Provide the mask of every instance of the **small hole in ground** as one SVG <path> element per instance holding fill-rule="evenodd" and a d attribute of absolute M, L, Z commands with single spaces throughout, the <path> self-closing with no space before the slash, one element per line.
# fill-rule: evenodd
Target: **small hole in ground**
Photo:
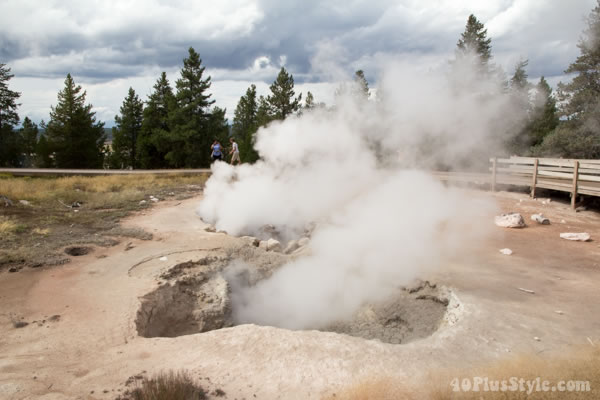
<path fill-rule="evenodd" d="M 88 254 L 94 250 L 90 247 L 69 247 L 64 250 L 65 253 L 72 256 L 82 256 Z"/>

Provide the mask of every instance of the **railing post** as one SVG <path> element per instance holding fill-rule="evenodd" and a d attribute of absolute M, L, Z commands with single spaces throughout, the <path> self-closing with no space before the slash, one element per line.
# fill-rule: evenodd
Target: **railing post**
<path fill-rule="evenodd" d="M 535 198 L 535 192 L 536 188 L 537 180 L 538 169 L 539 159 L 536 158 L 534 162 L 533 171 L 533 176 L 531 190 L 531 198 Z"/>
<path fill-rule="evenodd" d="M 497 157 L 494 157 L 492 160 L 492 174 L 491 191 L 494 192 L 495 192 L 496 188 L 496 177 L 497 161 Z"/>
<path fill-rule="evenodd" d="M 578 179 L 579 161 L 575 160 L 574 163 L 573 180 L 572 184 L 571 205 L 571 209 L 575 209 L 576 205 L 577 189 Z"/>

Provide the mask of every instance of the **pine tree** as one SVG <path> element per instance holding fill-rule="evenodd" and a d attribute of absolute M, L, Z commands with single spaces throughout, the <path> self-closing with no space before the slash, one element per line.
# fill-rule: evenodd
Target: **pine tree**
<path fill-rule="evenodd" d="M 310 110 L 314 108 L 315 107 L 314 98 L 313 94 L 309 91 L 308 91 L 305 99 L 305 103 L 304 108 L 308 110 Z"/>
<path fill-rule="evenodd" d="M 183 60 L 184 65 L 181 71 L 181 78 L 176 81 L 177 92 L 175 97 L 176 106 L 171 115 L 172 130 L 170 151 L 165 156 L 171 167 L 208 167 L 210 163 L 210 147 L 214 139 L 214 133 L 209 130 L 211 116 L 209 107 L 213 104 L 215 100 L 210 100 L 211 94 L 206 94 L 211 85 L 211 77 L 203 78 L 205 68 L 201 64 L 200 55 L 190 46 L 188 57 Z"/>
<path fill-rule="evenodd" d="M 587 21 L 587 26 L 578 45 L 581 55 L 567 68 L 566 73 L 575 75 L 571 82 L 558 84 L 558 98 L 560 106 L 560 113 L 567 121 L 560 123 L 554 134 L 546 136 L 540 150 L 540 154 L 577 158 L 600 158 L 600 0 L 591 12 Z"/>
<path fill-rule="evenodd" d="M 27 117 L 23 121 L 23 125 L 19 132 L 20 139 L 21 143 L 20 147 L 25 157 L 24 161 L 24 165 L 30 167 L 35 164 L 36 153 L 36 149 L 38 141 L 39 131 L 38 126 L 34 123 Z"/>
<path fill-rule="evenodd" d="M 245 162 L 253 162 L 258 159 L 258 155 L 254 147 L 254 136 L 258 127 L 258 105 L 257 98 L 256 87 L 253 83 L 247 90 L 245 95 L 241 97 L 235 109 L 232 130 L 233 135 L 238 142 L 241 159 Z"/>
<path fill-rule="evenodd" d="M 124 100 L 120 110 L 120 115 L 115 116 L 115 121 L 116 125 L 113 129 L 113 136 L 111 161 L 111 165 L 117 167 L 128 167 L 135 168 L 138 166 L 137 157 L 137 142 L 138 136 L 141 130 L 143 118 L 143 104 L 135 92 L 133 88 L 129 87 L 128 95 Z"/>
<path fill-rule="evenodd" d="M 143 120 L 141 129 L 137 139 L 137 144 L 136 149 L 138 162 L 140 167 L 148 169 L 155 168 L 165 168 L 167 164 L 165 157 L 170 148 L 170 136 L 171 126 L 169 117 L 175 106 L 175 98 L 171 87 L 166 75 L 166 72 L 162 72 L 160 77 L 153 87 L 153 92 L 149 95 L 143 113 Z"/>
<path fill-rule="evenodd" d="M 536 87 L 531 112 L 531 121 L 527 129 L 530 137 L 531 146 L 539 146 L 543 141 L 545 137 L 554 131 L 559 124 L 559 118 L 555 99 L 552 94 L 552 89 L 542 75 Z"/>
<path fill-rule="evenodd" d="M 295 98 L 294 85 L 293 76 L 286 71 L 284 67 L 282 67 L 276 79 L 270 87 L 271 94 L 266 98 L 270 108 L 270 112 L 274 119 L 284 119 L 288 116 L 298 111 L 301 103 L 302 94 Z"/>
<path fill-rule="evenodd" d="M 54 154 L 55 166 L 61 168 L 99 168 L 103 167 L 105 134 L 104 129 L 104 123 L 96 121 L 95 112 L 92 112 L 92 104 L 85 105 L 86 92 L 82 90 L 81 86 L 77 86 L 69 73 L 65 80 L 65 88 L 58 93 L 58 104 L 51 107 L 50 118 L 46 128 L 46 132 L 49 148 Z"/>
<path fill-rule="evenodd" d="M 468 18 L 465 30 L 461 35 L 461 38 L 459 39 L 455 53 L 457 59 L 469 58 L 474 56 L 477 62 L 478 70 L 485 72 L 489 72 L 489 64 L 492 58 L 491 49 L 491 39 L 487 37 L 487 30 L 481 22 L 472 14 Z"/>
<path fill-rule="evenodd" d="M 513 154 L 524 155 L 532 145 L 528 127 L 530 110 L 531 106 L 529 99 L 529 92 L 531 85 L 528 80 L 528 75 L 526 71 L 528 60 L 521 60 L 516 64 L 514 74 L 510 80 L 509 91 L 513 108 L 513 112 L 510 121 L 513 125 L 508 128 L 506 145 L 508 150 Z"/>
<path fill-rule="evenodd" d="M 7 64 L 0 64 L 0 129 L 6 126 L 15 127 L 19 122 L 19 117 L 16 111 L 19 105 L 15 101 L 20 97 L 21 93 L 13 91 L 8 88 L 8 82 L 15 76 L 9 72 L 12 70 L 5 65 Z"/>
<path fill-rule="evenodd" d="M 600 100 L 600 0 L 597 5 L 592 11 L 587 21 L 588 27 L 584 30 L 582 39 L 578 45 L 581 55 L 567 69 L 564 73 L 576 75 L 571 82 L 566 84 L 560 83 L 558 94 L 562 104 L 561 110 L 561 114 L 569 119 L 583 121 L 587 112 L 594 111 Z"/>
<path fill-rule="evenodd" d="M 19 156 L 21 152 L 18 135 L 15 129 L 19 122 L 19 117 L 16 111 L 19 105 L 17 101 L 21 94 L 18 92 L 13 91 L 8 88 L 8 82 L 15 76 L 9 72 L 12 70 L 4 64 L 0 64 L 0 166 L 19 166 L 20 162 Z"/>
<path fill-rule="evenodd" d="M 257 123 L 259 127 L 265 126 L 275 118 L 271 112 L 271 107 L 268 101 L 268 99 L 261 95 L 258 100 L 257 119 Z"/>
<path fill-rule="evenodd" d="M 35 150 L 36 156 L 35 161 L 35 165 L 40 168 L 53 168 L 54 164 L 52 157 L 52 153 L 45 134 L 47 124 L 42 120 L 39 125 L 41 132 L 38 139 Z"/>
<path fill-rule="evenodd" d="M 354 89 L 355 95 L 361 98 L 368 99 L 370 95 L 370 91 L 369 88 L 368 83 L 364 75 L 364 70 L 358 70 L 355 72 L 354 83 L 355 84 Z"/>

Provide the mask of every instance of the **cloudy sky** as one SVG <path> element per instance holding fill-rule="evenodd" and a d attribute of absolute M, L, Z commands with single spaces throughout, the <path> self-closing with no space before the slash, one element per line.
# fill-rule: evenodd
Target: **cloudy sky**
<path fill-rule="evenodd" d="M 9 83 L 11 89 L 22 92 L 19 114 L 37 121 L 48 120 L 48 113 L 68 72 L 88 93 L 87 101 L 93 104 L 99 119 L 111 126 L 129 87 L 133 88 L 145 100 L 161 71 L 166 71 L 172 85 L 179 76 L 179 69 L 190 45 L 198 51 L 213 81 L 211 91 L 218 106 L 227 108 L 230 120 L 239 98 L 252 83 L 256 84 L 260 94 L 266 94 L 281 65 L 294 75 L 297 92 L 311 90 L 317 100 L 331 104 L 336 86 L 358 69 L 364 70 L 371 87 L 376 87 L 381 66 L 390 58 L 409 58 L 433 69 L 450 59 L 468 17 L 472 12 L 488 29 L 495 62 L 510 73 L 519 59 L 529 58 L 528 72 L 532 81 L 544 74 L 552 84 L 567 79 L 562 73 L 579 53 L 576 46 L 585 25 L 585 18 L 596 4 L 597 0 L 323 0 L 54 0 L 0 0 L 0 62 L 8 65 L 15 76 Z"/>

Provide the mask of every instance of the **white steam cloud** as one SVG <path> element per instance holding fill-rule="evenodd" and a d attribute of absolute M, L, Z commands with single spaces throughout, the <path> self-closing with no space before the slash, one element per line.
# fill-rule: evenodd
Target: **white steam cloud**
<path fill-rule="evenodd" d="M 477 158 L 484 160 L 498 148 L 503 133 L 515 126 L 510 100 L 496 80 L 474 80 L 468 68 L 455 67 L 453 74 L 438 73 L 395 62 L 383 71 L 377 99 L 369 101 L 350 96 L 340 98 L 334 110 L 318 110 L 271 124 L 258 132 L 256 146 L 261 156 L 261 162 L 233 167 L 219 161 L 213 165 L 198 212 L 203 219 L 234 235 L 255 233 L 266 224 L 272 224 L 288 238 L 301 236 L 307 223 L 318 223 L 310 242 L 310 252 L 280 268 L 269 278 L 249 287 L 236 288 L 232 295 L 234 318 L 238 323 L 255 323 L 295 329 L 317 328 L 348 317 L 363 304 L 379 300 L 433 268 L 443 265 L 450 255 L 460 253 L 462 243 L 485 235 L 487 223 L 477 221 L 487 204 L 474 200 L 462 191 L 448 188 L 422 170 L 455 165 L 467 166 Z"/>

